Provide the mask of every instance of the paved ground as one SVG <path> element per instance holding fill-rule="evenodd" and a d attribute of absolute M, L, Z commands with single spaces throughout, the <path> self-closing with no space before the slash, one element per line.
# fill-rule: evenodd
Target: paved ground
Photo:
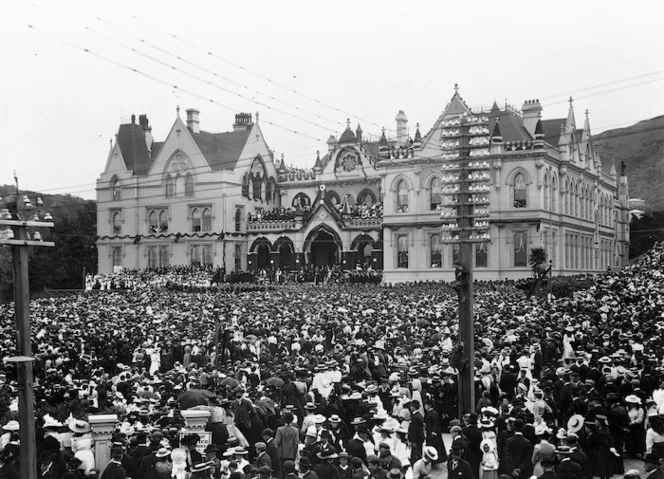
<path fill-rule="evenodd" d="M 645 478 L 645 474 L 643 466 L 643 461 L 636 459 L 626 459 L 624 463 L 625 471 L 632 469 L 636 469 L 640 472 L 641 478 Z M 447 479 L 447 470 L 445 464 L 437 464 L 433 470 L 431 475 L 433 479 Z M 448 434 L 444 434 L 443 437 L 446 448 L 448 452 L 451 444 L 451 436 Z M 612 477 L 617 478 L 622 477 L 622 475 L 615 475 Z"/>

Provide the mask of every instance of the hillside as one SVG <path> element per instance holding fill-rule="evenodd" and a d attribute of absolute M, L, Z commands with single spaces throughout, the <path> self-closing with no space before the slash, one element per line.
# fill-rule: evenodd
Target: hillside
<path fill-rule="evenodd" d="M 56 223 L 65 217 L 74 218 L 82 211 L 83 211 L 88 203 L 96 204 L 94 201 L 88 200 L 69 194 L 43 194 L 35 192 L 29 190 L 21 191 L 21 195 L 27 195 L 34 204 L 36 196 L 41 196 L 43 200 L 44 205 L 42 209 L 50 213 Z M 0 185 L 0 198 L 4 201 L 8 200 L 15 194 L 16 188 L 12 185 Z"/>
<path fill-rule="evenodd" d="M 630 198 L 642 198 L 652 207 L 653 211 L 664 211 L 664 115 L 640 122 L 628 127 L 606 131 L 593 137 L 593 143 L 602 160 L 605 169 L 608 170 L 613 162 L 619 172 L 621 160 L 627 165 L 626 173 L 628 178 Z"/>

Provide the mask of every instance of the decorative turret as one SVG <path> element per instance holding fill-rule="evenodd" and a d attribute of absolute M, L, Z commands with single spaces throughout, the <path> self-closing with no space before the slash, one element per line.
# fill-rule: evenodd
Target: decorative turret
<path fill-rule="evenodd" d="M 408 120 L 403 110 L 399 110 L 399 111 L 395 118 L 397 127 L 397 142 L 401 144 L 405 144 L 408 139 L 407 124 Z"/>
<path fill-rule="evenodd" d="M 576 126 L 573 105 L 573 99 L 570 95 L 569 101 L 570 107 L 569 105 L 568 115 L 566 123 L 566 132 L 570 132 L 576 130 Z"/>
<path fill-rule="evenodd" d="M 421 148 L 422 146 L 422 139 L 420 131 L 420 126 L 418 122 L 416 125 L 416 131 L 414 140 L 412 144 L 413 148 Z"/>
<path fill-rule="evenodd" d="M 144 115 L 139 115 L 139 124 L 143 129 L 145 137 L 146 145 L 148 152 L 152 152 L 151 148 L 154 141 L 151 131 L 153 129 L 149 126 L 149 122 L 146 114 L 142 114 Z"/>
<path fill-rule="evenodd" d="M 541 117 L 542 107 L 538 99 L 534 100 L 526 100 L 523 105 L 521 109 L 522 115 L 522 122 L 524 127 L 533 138 L 535 134 L 536 125 Z"/>
<path fill-rule="evenodd" d="M 284 158 L 284 156 L 282 152 L 281 157 L 278 170 L 280 173 L 284 173 L 286 172 L 286 168 Z"/>
<path fill-rule="evenodd" d="M 348 144 L 357 142 L 357 139 L 350 127 L 350 121 L 348 118 L 347 123 L 347 127 L 343 133 L 342 134 L 339 140 L 339 145 Z"/>
<path fill-rule="evenodd" d="M 533 143 L 533 148 L 538 149 L 544 148 L 544 137 L 545 137 L 541 120 L 538 120 L 537 124 L 536 124 L 534 136 L 535 140 Z"/>
<path fill-rule="evenodd" d="M 322 163 L 320 157 L 320 151 L 317 151 L 317 156 L 315 164 L 313 168 L 314 172 L 318 173 L 322 171 Z"/>
<path fill-rule="evenodd" d="M 363 131 L 361 128 L 360 124 L 358 122 L 358 125 L 356 129 L 356 134 L 357 142 L 360 143 L 362 142 L 362 135 Z"/>
<path fill-rule="evenodd" d="M 382 134 L 381 137 L 379 141 L 379 156 L 382 158 L 389 158 L 389 145 L 385 135 L 385 129 L 383 126 L 382 130 Z"/>

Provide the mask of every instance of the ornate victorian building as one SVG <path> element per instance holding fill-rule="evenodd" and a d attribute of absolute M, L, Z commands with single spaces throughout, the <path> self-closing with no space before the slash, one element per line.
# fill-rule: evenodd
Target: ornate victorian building
<path fill-rule="evenodd" d="M 199 130 L 199 111 L 187 110 L 186 124 L 178 116 L 164 143 L 153 142 L 146 116 L 121 126 L 97 185 L 98 199 L 99 271 L 190 264 L 224 265 L 227 271 L 336 265 L 348 269 L 360 266 L 383 270 L 385 282 L 452 279 L 456 247 L 446 243 L 441 218 L 451 188 L 445 170 L 463 150 L 490 166 L 488 214 L 490 242 L 475 244 L 475 278 L 482 279 L 528 277 L 530 248 L 544 246 L 555 274 L 592 273 L 628 263 L 629 211 L 626 177 L 610 164 L 602 164 L 593 148 L 587 111 L 583 127 L 578 129 L 571 100 L 567 118 L 544 119 L 539 101 L 525 101 L 520 111 L 511 107 L 471 110 L 456 91 L 440 117 L 423 137 L 418 128 L 413 139 L 408 138 L 407 118 L 401 110 L 396 117 L 396 137 L 389 140 L 384 133 L 379 142 L 366 141 L 359 126 L 354 133 L 349 125 L 338 140 L 330 136 L 325 153 L 318 154 L 312 169 L 287 168 L 283 158 L 276 160 L 250 114 L 238 114 L 232 132 L 213 134 Z M 458 124 L 471 125 L 461 136 Z"/>

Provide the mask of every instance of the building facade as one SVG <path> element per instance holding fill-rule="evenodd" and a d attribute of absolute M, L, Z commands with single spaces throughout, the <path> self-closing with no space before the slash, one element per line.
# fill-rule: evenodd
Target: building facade
<path fill-rule="evenodd" d="M 457 247 L 444 241 L 441 229 L 447 188 L 445 168 L 456 159 L 462 146 L 471 149 L 471 155 L 490 166 L 488 220 L 491 242 L 475 244 L 475 279 L 521 278 L 532 274 L 528 261 L 531 248 L 545 247 L 554 274 L 592 273 L 627 265 L 629 241 L 629 207 L 626 177 L 612 165 L 603 164 L 594 150 L 587 111 L 583 126 L 578 129 L 571 100 L 567 118 L 543 119 L 541 103 L 527 100 L 519 110 L 508 106 L 472 110 L 456 91 L 435 124 L 423 137 L 418 126 L 413 140 L 408 137 L 407 117 L 401 110 L 396 117 L 396 137 L 388 139 L 384 132 L 379 141 L 366 141 L 359 126 L 353 131 L 349 125 L 339 138 L 329 137 L 326 152 L 318 153 L 311 169 L 290 168 L 270 150 L 256 121 L 248 114 L 238 114 L 232 132 L 214 134 L 201 131 L 198 110 L 188 110 L 186 123 L 177 117 L 164 143 L 154 143 L 146 116 L 121 126 L 97 185 L 99 271 L 105 273 L 120 268 L 138 269 L 170 265 L 212 265 L 231 270 L 289 269 L 338 266 L 343 269 L 368 268 L 382 270 L 385 282 L 452 280 Z M 458 122 L 473 123 L 470 140 L 461 146 Z"/>

